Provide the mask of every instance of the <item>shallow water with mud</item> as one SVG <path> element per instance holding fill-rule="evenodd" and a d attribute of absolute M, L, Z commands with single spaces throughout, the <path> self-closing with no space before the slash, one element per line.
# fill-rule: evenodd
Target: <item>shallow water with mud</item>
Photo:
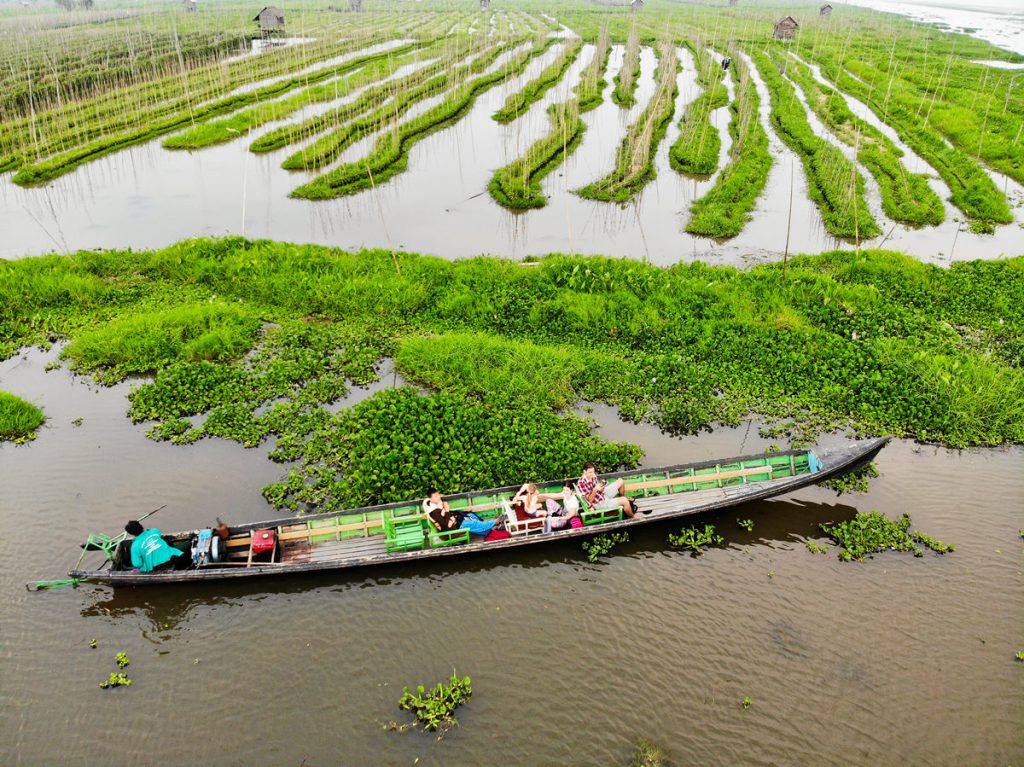
<path fill-rule="evenodd" d="M 999 765 L 1024 762 L 1022 676 L 1013 654 L 1024 647 L 1024 540 L 1024 449 L 948 451 L 898 440 L 881 452 L 868 494 L 840 496 L 821 487 L 693 520 L 715 525 L 727 541 L 698 557 L 672 550 L 664 540 L 678 525 L 655 525 L 637 531 L 611 558 L 591 565 L 576 544 L 551 544 L 501 554 L 344 574 L 155 590 L 118 590 L 88 585 L 30 594 L 23 583 L 65 572 L 88 531 L 116 532 L 127 519 L 167 503 L 151 521 L 167 530 L 205 525 L 215 516 L 241 521 L 274 517 L 258 490 L 284 472 L 260 450 L 211 439 L 185 448 L 151 442 L 125 416 L 130 383 L 104 388 L 46 367 L 58 353 L 34 350 L 0 363 L 0 387 L 43 405 L 50 419 L 32 444 L 0 446 L 0 528 L 8 559 L 0 574 L 0 658 L 5 716 L 0 727 L 0 762 L 12 764 L 116 765 L 191 762 L 199 752 L 207 764 L 623 764 L 639 735 L 665 745 L 678 764 Z M 856 565 L 807 551 L 804 540 L 822 541 L 818 526 L 873 508 L 892 516 L 910 511 L 916 528 L 957 546 L 954 554 L 913 556 L 888 553 Z M 619 421 L 612 409 L 598 404 L 589 411 L 603 436 L 641 443 L 649 466 L 757 451 L 768 445 L 755 422 L 683 439 Z M 385 731 L 385 722 L 408 719 L 396 706 L 403 686 L 440 681 L 454 670 L 473 677 L 474 699 L 458 712 L 460 725 L 439 742 L 431 735 Z M 131 689 L 100 690 L 119 650 L 130 656 Z M 387 369 L 374 389 L 402 382 Z M 752 533 L 738 527 L 736 518 L 753 519 Z M 119 741 L 119 732 L 148 734 Z M 371 393 L 357 388 L 347 403 Z"/>

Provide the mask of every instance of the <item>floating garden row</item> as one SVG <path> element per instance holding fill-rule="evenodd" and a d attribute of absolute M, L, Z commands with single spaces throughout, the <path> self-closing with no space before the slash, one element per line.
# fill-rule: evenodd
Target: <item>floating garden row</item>
<path fill-rule="evenodd" d="M 722 81 L 725 74 L 716 57 L 702 42 L 689 46 L 696 64 L 698 82 L 705 91 L 688 105 L 680 121 L 680 135 L 669 151 L 670 164 L 678 172 L 699 177 L 707 177 L 714 173 L 718 166 L 721 143 L 718 129 L 709 122 L 712 111 L 728 105 L 729 101 L 728 90 Z"/>
<path fill-rule="evenodd" d="M 771 95 L 770 121 L 776 132 L 786 145 L 796 153 L 802 162 L 810 196 L 819 209 L 826 231 L 836 237 L 858 241 L 875 237 L 882 232 L 865 202 L 863 177 L 838 148 L 816 135 L 809 124 L 804 106 L 798 98 L 793 87 L 780 73 L 766 53 L 754 49 L 751 55 Z"/>
<path fill-rule="evenodd" d="M 294 190 L 291 196 L 312 199 L 324 199 L 349 195 L 373 186 L 398 174 L 406 169 L 409 149 L 417 142 L 433 132 L 453 124 L 468 111 L 480 93 L 511 77 L 519 75 L 531 60 L 546 50 L 549 40 L 517 55 L 502 68 L 455 87 L 440 104 L 415 118 L 400 124 L 380 137 L 375 144 L 369 156 L 360 161 L 343 165 Z"/>
<path fill-rule="evenodd" d="M 582 41 L 578 38 L 570 38 L 554 61 L 535 78 L 514 94 L 510 94 L 502 108 L 494 113 L 493 119 L 500 123 L 507 123 L 513 121 L 526 111 L 529 106 L 542 98 L 547 91 L 561 81 L 567 70 L 576 59 L 582 47 Z"/>
<path fill-rule="evenodd" d="M 656 76 L 656 90 L 649 103 L 635 122 L 630 125 L 617 151 L 615 167 L 610 174 L 578 190 L 576 194 L 591 199 L 624 203 L 636 196 L 655 176 L 654 157 L 658 146 L 665 133 L 674 113 L 677 85 L 678 61 L 674 46 L 668 42 L 659 45 L 659 66 Z"/>
<path fill-rule="evenodd" d="M 639 79 L 640 67 L 640 42 L 637 29 L 634 25 L 630 30 L 625 47 L 623 61 L 619 70 L 613 80 L 615 84 L 611 97 L 614 102 L 624 107 L 632 107 L 636 102 L 635 94 Z"/>
<path fill-rule="evenodd" d="M 765 187 L 772 162 L 768 147 L 768 140 L 759 115 L 760 100 L 748 67 L 741 57 L 732 51 L 732 71 L 737 93 L 730 107 L 731 117 L 728 129 L 732 138 L 732 144 L 729 161 L 717 178 L 711 190 L 692 204 L 686 231 L 692 234 L 717 239 L 725 239 L 738 235 L 751 217 L 751 212 Z"/>
<path fill-rule="evenodd" d="M 884 211 L 892 220 L 915 226 L 938 225 L 945 217 L 942 201 L 928 184 L 926 174 L 911 174 L 900 160 L 904 153 L 877 128 L 853 114 L 842 95 L 815 79 L 807 66 L 794 57 L 784 57 L 778 51 L 772 59 L 785 68 L 786 73 L 803 91 L 809 106 L 828 128 L 845 143 L 857 149 L 857 158 L 872 174 L 879 185 Z"/>

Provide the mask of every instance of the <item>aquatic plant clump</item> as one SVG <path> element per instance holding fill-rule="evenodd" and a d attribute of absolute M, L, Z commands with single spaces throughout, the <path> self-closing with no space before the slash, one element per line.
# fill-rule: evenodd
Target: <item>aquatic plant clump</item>
<path fill-rule="evenodd" d="M 599 106 L 603 101 L 603 93 L 606 83 L 602 76 L 606 69 L 611 51 L 610 35 L 607 26 L 601 30 L 595 49 L 593 58 L 581 74 L 580 81 L 574 89 L 577 95 L 580 113 L 587 112 Z"/>
<path fill-rule="evenodd" d="M 0 391 L 0 441 L 22 442 L 34 439 L 36 430 L 45 422 L 45 417 L 42 411 L 34 405 L 8 392 Z"/>
<path fill-rule="evenodd" d="M 472 696 L 471 678 L 467 676 L 459 678 L 454 672 L 448 684 L 441 682 L 428 691 L 423 685 L 417 686 L 415 693 L 406 686 L 398 703 L 400 709 L 412 712 L 424 729 L 429 731 L 444 730 L 459 725 L 453 713 L 457 708 L 469 701 Z"/>
<path fill-rule="evenodd" d="M 668 541 L 671 545 L 677 548 L 688 548 L 698 555 L 702 554 L 705 548 L 712 545 L 720 545 L 724 542 L 724 538 L 716 534 L 714 525 L 706 524 L 702 530 L 692 526 L 682 528 L 678 534 L 669 534 Z"/>
<path fill-rule="evenodd" d="M 638 738 L 634 744 L 634 748 L 629 765 L 629 767 L 666 767 L 669 763 L 669 752 L 664 748 L 644 738 Z"/>
<path fill-rule="evenodd" d="M 922 550 L 915 544 L 920 543 L 939 554 L 953 551 L 954 547 L 932 539 L 923 533 L 908 533 L 912 518 L 906 512 L 898 520 L 892 520 L 877 511 L 858 512 L 854 518 L 837 524 L 821 524 L 820 528 L 840 546 L 839 559 L 845 561 L 859 561 L 872 554 L 888 550 L 911 552 L 917 557 L 922 556 Z"/>
<path fill-rule="evenodd" d="M 612 550 L 618 545 L 629 541 L 629 532 L 619 532 L 617 533 L 610 533 L 600 534 L 588 541 L 582 542 L 582 548 L 588 559 L 592 563 L 596 563 L 602 556 L 609 556 Z"/>
<path fill-rule="evenodd" d="M 875 463 L 871 462 L 843 475 L 834 477 L 816 484 L 820 486 L 835 490 L 837 495 L 842 495 L 850 493 L 866 493 L 869 488 L 870 480 L 879 476 L 879 472 Z"/>
<path fill-rule="evenodd" d="M 611 95 L 612 101 L 623 107 L 632 107 L 636 102 L 635 93 L 638 83 L 638 77 L 640 66 L 640 43 L 637 29 L 635 25 L 630 29 L 625 48 L 623 61 L 618 72 L 613 79 L 615 86 Z"/>

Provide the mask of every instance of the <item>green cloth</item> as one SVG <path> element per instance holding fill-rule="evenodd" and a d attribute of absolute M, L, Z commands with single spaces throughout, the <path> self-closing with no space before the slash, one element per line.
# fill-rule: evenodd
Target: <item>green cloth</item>
<path fill-rule="evenodd" d="M 152 528 L 146 530 L 133 540 L 131 548 L 131 560 L 133 567 L 137 567 L 142 572 L 150 572 L 175 557 L 180 556 L 184 553 L 168 544 L 162 538 L 158 529 Z"/>

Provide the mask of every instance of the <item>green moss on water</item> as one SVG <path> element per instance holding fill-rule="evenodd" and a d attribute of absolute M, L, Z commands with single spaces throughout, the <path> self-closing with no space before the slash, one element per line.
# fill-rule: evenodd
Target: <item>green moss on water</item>
<path fill-rule="evenodd" d="M 45 417 L 42 411 L 32 404 L 14 395 L 7 392 L 0 391 L 0 441 L 23 442 L 34 438 L 35 432 L 45 421 Z"/>

